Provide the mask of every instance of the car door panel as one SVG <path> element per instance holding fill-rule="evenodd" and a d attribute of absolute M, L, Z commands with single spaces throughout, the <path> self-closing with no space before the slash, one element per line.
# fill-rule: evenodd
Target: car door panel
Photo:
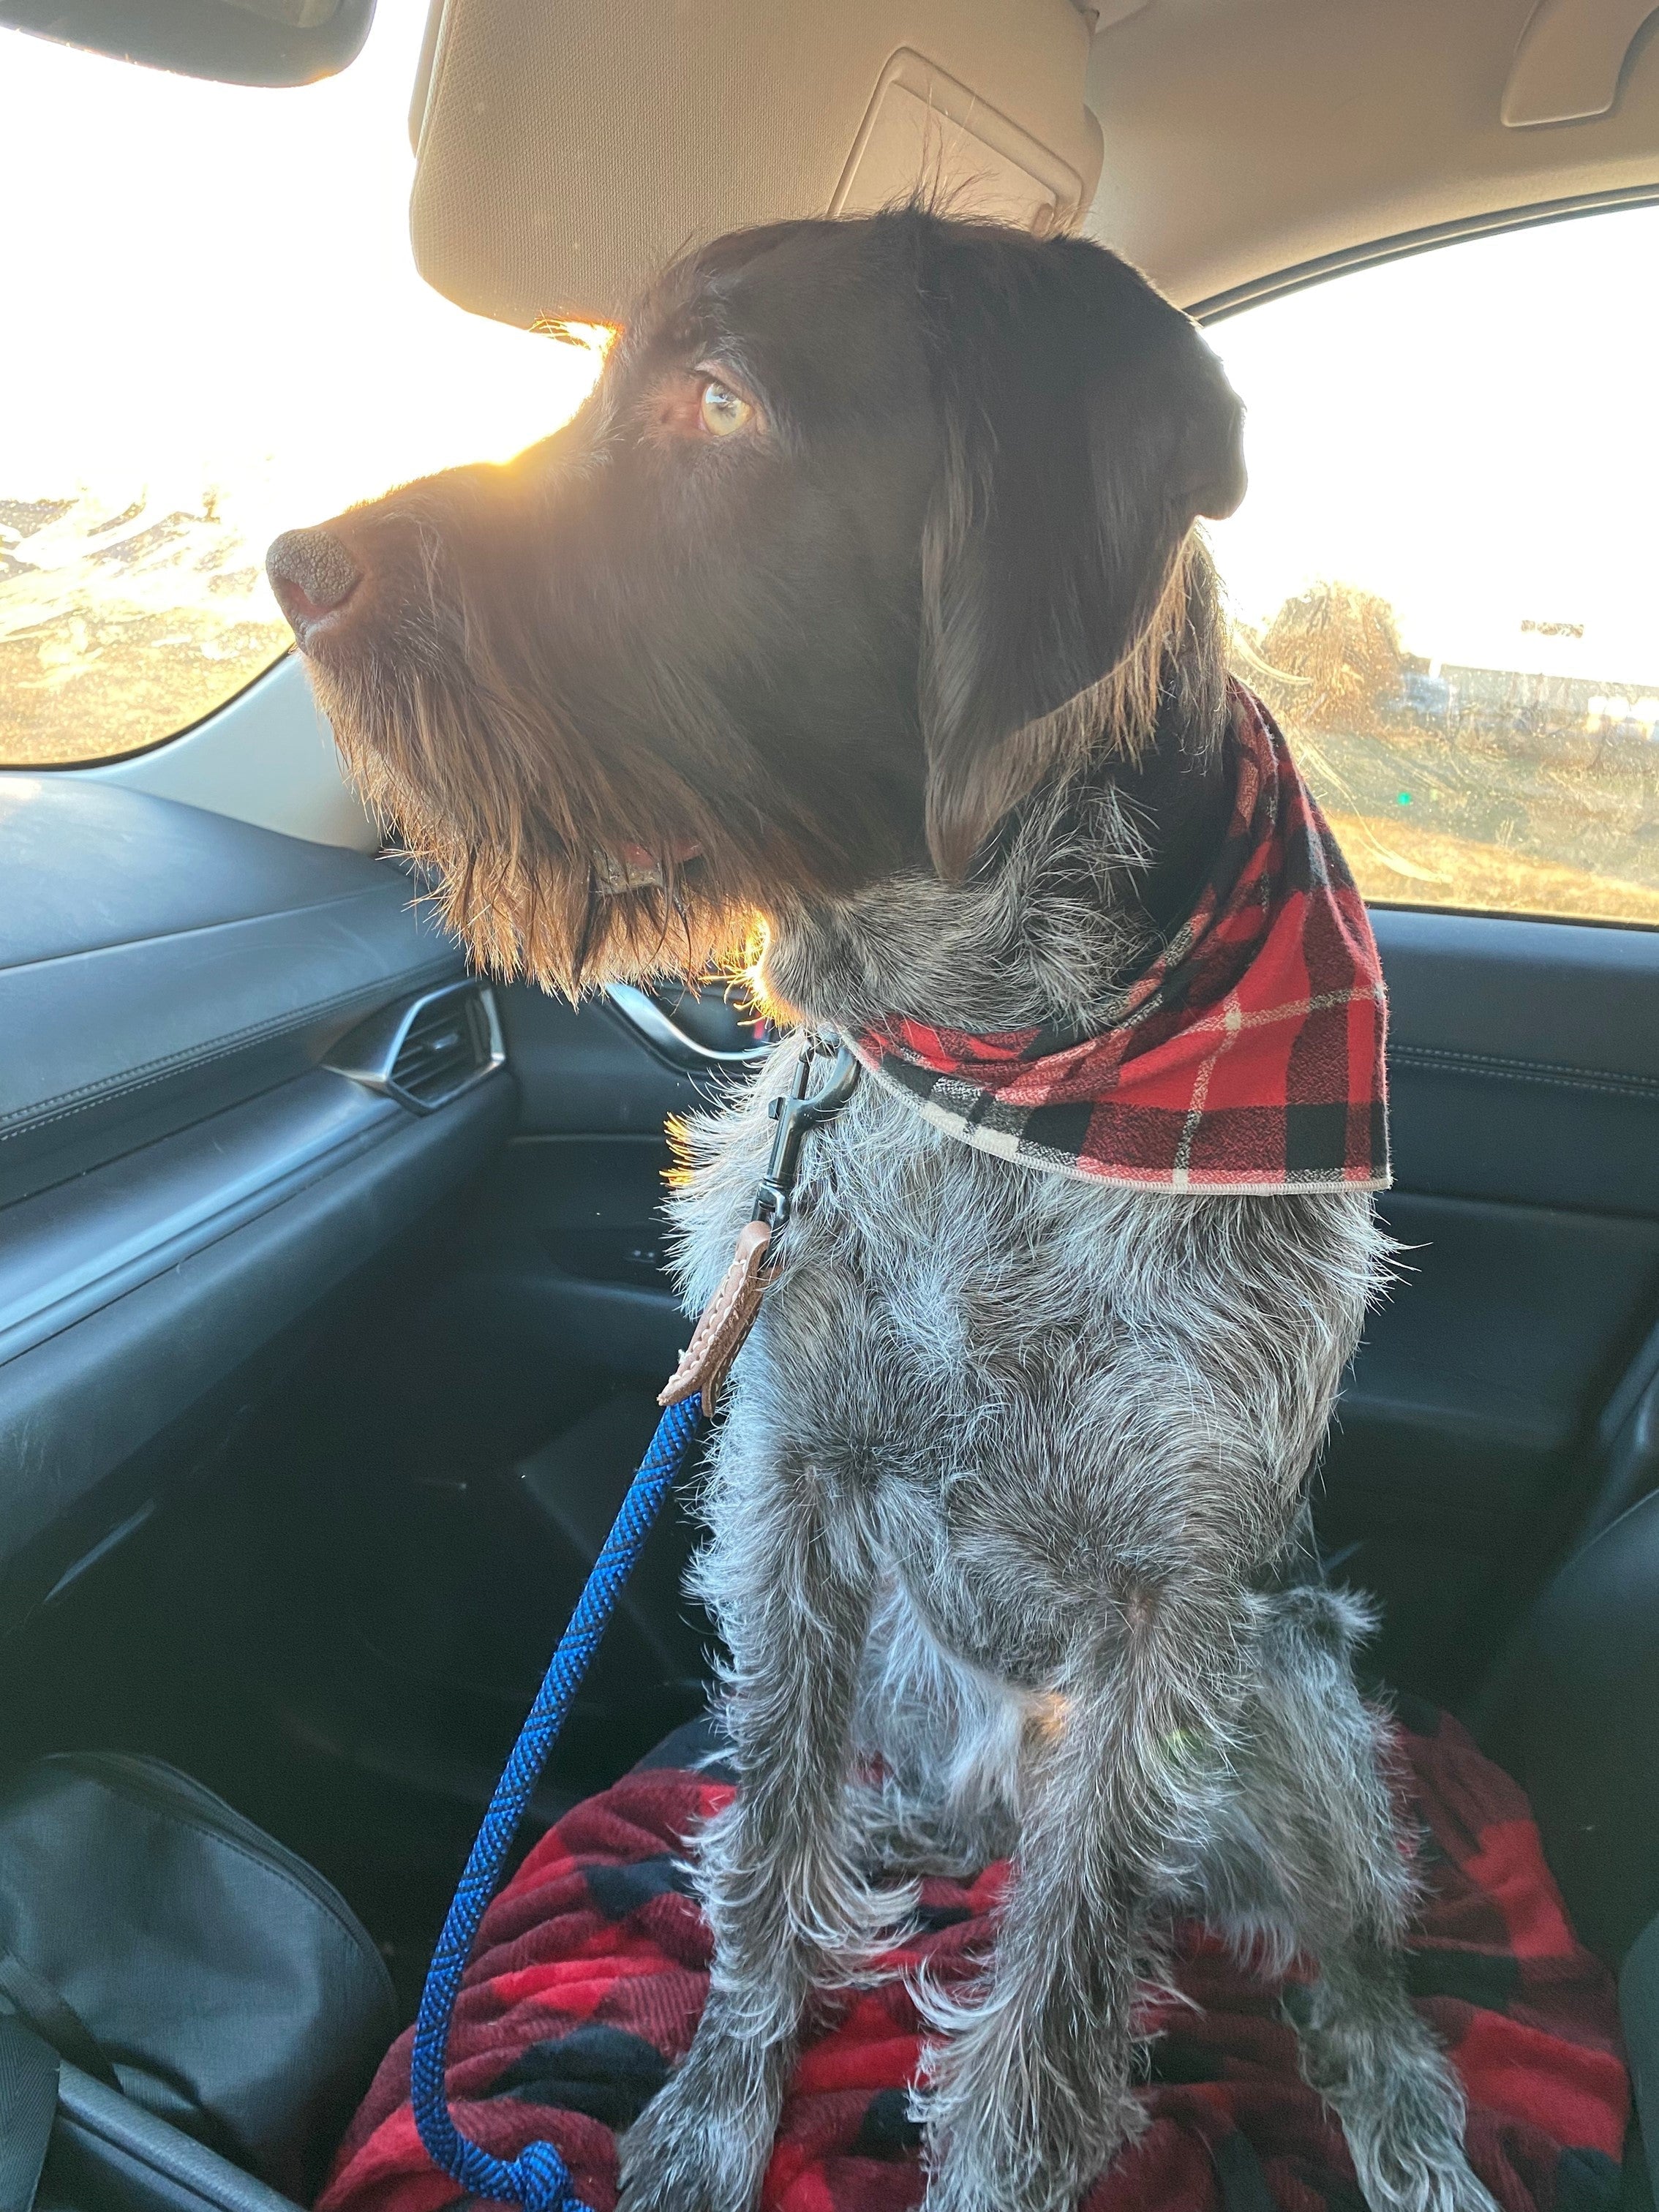
<path fill-rule="evenodd" d="M 366 856 L 281 836 L 163 799 L 81 780 L 0 776 L 0 878 L 7 886 L 0 932 L 0 1208 L 306 1073 L 355 1022 L 400 996 L 464 975 L 459 951 L 415 905 L 408 877 Z"/>
<path fill-rule="evenodd" d="M 223 1468 L 231 1432 L 307 1355 L 331 1322 L 500 1147 L 514 1120 L 514 1088 L 493 1048 L 487 995 L 466 978 L 461 953 L 415 905 L 410 877 L 391 863 L 273 833 L 167 799 L 68 777 L 1 776 L 0 786 L 0 1629 L 11 1628 L 120 1532 L 210 1464 Z"/>
<path fill-rule="evenodd" d="M 1373 915 L 1390 995 L 1389 1067 L 1396 1182 L 1405 1189 L 1655 1218 L 1659 1207 L 1659 932 L 1447 913 L 1379 909 Z"/>
<path fill-rule="evenodd" d="M 664 1123 L 715 1106 L 732 1077 L 718 1068 L 696 1079 L 670 1063 L 606 998 L 590 999 L 577 1007 L 523 984 L 499 994 L 510 1057 L 523 1103 L 514 1140 L 486 1175 L 460 1261 L 469 1279 L 461 1302 L 519 1340 L 559 1346 L 561 1357 L 631 1378 L 661 1378 L 674 1364 L 687 1328 L 665 1272 L 665 1182 L 672 1164 Z"/>
<path fill-rule="evenodd" d="M 155 1491 L 222 1462 L 238 1414 L 298 1365 L 338 1312 L 338 1300 L 368 1294 L 374 1267 L 388 1264 L 438 1204 L 459 1191 L 511 1127 L 512 1083 L 501 1074 L 432 1117 L 417 1121 L 396 1106 L 327 1155 L 316 1156 L 212 1223 L 184 1249 L 161 1250 L 131 1287 L 106 1284 L 110 1296 L 0 1364 L 0 1462 L 9 1474 L 0 1524 L 0 1623 L 19 1617 L 86 1552 Z M 221 1133 L 210 1124 L 198 1140 L 216 1148 Z"/>
<path fill-rule="evenodd" d="M 1400 1280 L 1371 1322 L 1343 1402 L 1331 1478 L 1351 1508 L 1362 1495 L 1377 1516 L 1420 1528 L 1424 1521 L 1478 1533 L 1498 1520 L 1527 1518 L 1550 1510 L 1568 1459 L 1635 1350 L 1659 1293 L 1659 1240 L 1648 1223 L 1431 1197 L 1398 1192 L 1383 1206 L 1385 1223 L 1401 1245 Z"/>
<path fill-rule="evenodd" d="M 1382 1596 L 1386 1621 L 1375 1657 L 1382 1672 L 1455 1705 L 1472 1696 L 1558 1547 L 1595 1513 L 1598 1494 L 1620 1479 L 1635 1495 L 1647 1475 L 1629 1408 L 1607 1419 L 1645 1369 L 1659 1286 L 1659 933 L 1381 908 L 1373 915 L 1390 997 L 1389 1073 L 1395 1182 L 1380 1210 L 1402 1249 L 1400 1281 L 1370 1319 L 1322 1468 L 1318 1508 L 1322 1538 L 1346 1578 Z"/>

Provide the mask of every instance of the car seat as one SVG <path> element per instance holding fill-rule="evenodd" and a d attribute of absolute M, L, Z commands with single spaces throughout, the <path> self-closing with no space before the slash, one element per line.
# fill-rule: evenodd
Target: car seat
<path fill-rule="evenodd" d="M 372 1940 L 329 1883 L 208 1790 L 158 1759 L 117 1753 L 55 1755 L 27 1765 L 0 1788 L 0 2012 L 9 2013 L 0 2078 L 27 2114 L 48 2064 L 58 2075 L 58 2107 L 44 2182 L 87 2212 L 103 2203 L 198 2203 L 205 2183 L 252 2212 L 251 2189 L 307 2202 L 398 2021 L 390 1975 Z M 0 2111 L 0 2142 L 27 2130 L 27 2119 Z"/>
<path fill-rule="evenodd" d="M 1645 2159 L 1627 2160 L 1626 2202 L 1644 2202 L 1643 2191 L 1659 2181 L 1659 1492 L 1632 1505 L 1566 1562 L 1536 1601 L 1481 1733 L 1485 1747 L 1522 1783 L 1528 1794 L 1550 1863 L 1581 1939 L 1620 1972 L 1620 2007 Z"/>
<path fill-rule="evenodd" d="M 325 1882 L 197 1785 L 156 1761 L 107 1757 L 45 1759 L 0 1791 L 0 1997 L 22 2015 L 57 2074 L 56 2116 L 35 2205 L 51 2212 L 288 2212 L 311 2196 L 330 2147 L 397 2026 L 389 1983 L 368 1937 Z M 1659 2146 L 1659 1492 L 1626 1510 L 1560 1569 L 1535 1605 L 1481 1732 L 1485 1745 L 1528 1790 L 1552 1865 L 1583 1939 L 1620 1970 L 1621 2005 L 1644 2142 Z M 1623 2212 L 1652 2212 L 1649 2156 L 1635 2135 L 1625 2175 Z M 11 2094 L 26 2118 L 29 2085 L 11 2047 L 0 2046 L 0 2104 Z M 0 2212 L 28 2211 L 0 2170 Z M 20 2137 L 0 2111 L 0 2141 Z"/>

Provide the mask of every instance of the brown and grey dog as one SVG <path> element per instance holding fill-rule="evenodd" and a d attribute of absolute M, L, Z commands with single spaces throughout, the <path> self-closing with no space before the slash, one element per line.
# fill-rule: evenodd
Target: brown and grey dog
<path fill-rule="evenodd" d="M 717 1951 L 708 2006 L 689 2057 L 624 2142 L 624 2212 L 744 2212 L 756 2198 L 808 1996 L 855 1980 L 907 1902 L 905 1876 L 1018 1853 L 993 1965 L 973 2004 L 948 2010 L 923 2084 L 929 2212 L 1065 2212 L 1138 2130 L 1134 2002 L 1177 1912 L 1200 1911 L 1251 1954 L 1320 1961 L 1297 2012 L 1306 2072 L 1340 2114 L 1372 2212 L 1493 2212 L 1463 2155 L 1459 2089 L 1405 1993 L 1398 1958 L 1411 1884 L 1379 1762 L 1381 1723 L 1356 1693 L 1348 1656 L 1366 1613 L 1303 1571 L 1307 1480 L 1385 1250 L 1363 1193 L 1180 1196 L 1079 1182 L 970 1150 L 872 1081 L 816 1146 L 777 1281 L 737 1369 L 702 1499 L 710 1535 L 696 1571 L 728 1645 L 725 1706 L 743 1787 L 695 1848 Z M 1211 570 L 1192 527 L 1243 496 L 1239 405 L 1196 329 L 1110 253 L 903 211 L 849 223 L 798 223 L 725 240 L 673 270 L 641 307 L 577 420 L 507 467 L 456 471 L 277 543 L 270 570 L 358 781 L 441 878 L 447 917 L 484 963 L 563 988 L 702 965 L 763 916 L 767 988 L 814 1024 L 857 1030 L 894 1012 L 963 1030 L 1088 1026 L 1189 908 L 1228 814 L 1222 638 Z M 696 1310 L 726 1268 L 799 1045 L 783 1042 L 750 1097 L 694 1129 L 695 1176 L 677 1204 L 686 1299 Z"/>

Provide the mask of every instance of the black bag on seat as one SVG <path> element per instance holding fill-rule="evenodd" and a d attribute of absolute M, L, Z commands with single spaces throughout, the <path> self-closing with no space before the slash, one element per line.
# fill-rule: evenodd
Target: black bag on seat
<path fill-rule="evenodd" d="M 390 1976 L 370 1937 L 330 1884 L 204 1788 L 156 1759 L 117 1753 L 54 1754 L 24 1769 L 0 1789 L 0 2008 L 18 2013 L 65 2059 L 295 2199 L 308 2203 L 361 2095 L 399 2024 Z"/>

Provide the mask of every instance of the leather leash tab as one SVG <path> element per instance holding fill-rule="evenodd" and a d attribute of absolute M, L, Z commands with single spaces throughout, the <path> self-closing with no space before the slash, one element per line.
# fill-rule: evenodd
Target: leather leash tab
<path fill-rule="evenodd" d="M 772 1226 L 765 1221 L 750 1221 L 738 1236 L 732 1263 L 698 1321 L 691 1340 L 657 1401 L 663 1407 L 700 1392 L 705 1417 L 710 1417 L 728 1370 L 751 1328 L 770 1277 L 763 1272 L 772 1239 Z"/>
<path fill-rule="evenodd" d="M 770 1110 L 777 1126 L 765 1174 L 758 1186 L 752 1218 L 738 1235 L 731 1264 L 712 1297 L 658 1402 L 665 1407 L 699 1393 L 705 1418 L 712 1419 L 730 1367 L 753 1326 L 764 1293 L 778 1272 L 766 1264 L 775 1240 L 790 1217 L 804 1138 L 840 1112 L 856 1087 L 860 1064 L 848 1048 L 837 1043 L 835 1062 L 822 1090 L 808 1094 L 811 1061 L 823 1048 L 814 1040 L 802 1051 L 790 1091 L 774 1101 Z"/>

